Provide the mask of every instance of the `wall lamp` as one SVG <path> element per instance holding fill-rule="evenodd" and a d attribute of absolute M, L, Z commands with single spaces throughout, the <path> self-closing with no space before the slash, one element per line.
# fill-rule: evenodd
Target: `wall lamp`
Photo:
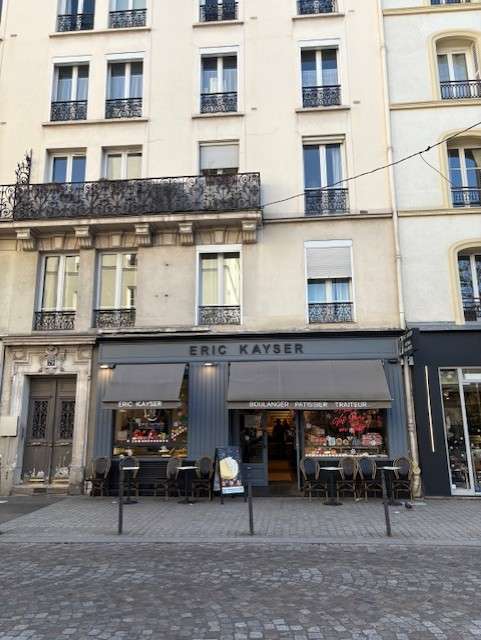
<path fill-rule="evenodd" d="M 108 370 L 115 369 L 115 365 L 113 364 L 109 364 L 103 363 L 101 364 L 100 365 L 100 369 L 104 370 Z"/>
<path fill-rule="evenodd" d="M 210 368 L 218 366 L 217 363 L 208 362 L 204 362 L 202 366 L 208 368 Z"/>

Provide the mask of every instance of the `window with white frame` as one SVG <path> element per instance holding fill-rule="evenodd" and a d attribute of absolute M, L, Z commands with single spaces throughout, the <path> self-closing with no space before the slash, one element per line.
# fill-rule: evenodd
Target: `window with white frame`
<path fill-rule="evenodd" d="M 51 111 L 51 121 L 83 120 L 87 118 L 88 85 L 89 81 L 89 65 L 84 63 L 76 65 L 55 65 Z"/>
<path fill-rule="evenodd" d="M 465 39 L 443 38 L 437 44 L 437 60 L 441 99 L 456 99 L 477 98 L 481 97 L 481 86 L 480 73 L 476 45 L 472 41 Z"/>
<path fill-rule="evenodd" d="M 234 174 L 238 173 L 239 167 L 239 144 L 236 142 L 227 142 L 223 143 L 200 143 L 200 173 L 205 176 L 227 174 Z"/>
<path fill-rule="evenodd" d="M 111 0 L 110 5 L 109 28 L 123 28 L 142 27 L 146 25 L 146 0 Z"/>
<path fill-rule="evenodd" d="M 341 101 L 338 65 L 338 49 L 334 47 L 317 49 L 303 48 L 301 52 L 302 85 L 303 99 L 303 107 L 308 108 L 323 106 L 331 106 L 340 105 Z"/>
<path fill-rule="evenodd" d="M 237 0 L 200 0 L 199 4 L 200 6 L 200 21 L 203 22 L 236 20 L 238 16 L 237 5 Z"/>
<path fill-rule="evenodd" d="M 199 301 L 198 318 L 199 324 L 240 324 L 241 288 L 240 257 L 240 251 L 231 252 L 200 252 L 199 257 L 199 286 L 198 297 Z"/>
<path fill-rule="evenodd" d="M 331 143 L 314 143 L 304 142 L 303 148 L 304 166 L 305 205 L 306 215 L 319 215 L 329 213 L 341 213 L 347 211 L 348 207 L 347 198 L 347 189 L 342 185 L 343 173 L 342 144 L 337 142 Z"/>
<path fill-rule="evenodd" d="M 86 157 L 84 153 L 68 152 L 70 153 L 56 153 L 50 155 L 50 181 L 57 183 L 81 183 L 85 182 L 86 163 Z"/>
<path fill-rule="evenodd" d="M 464 252 L 458 255 L 458 269 L 463 307 L 464 315 L 466 321 L 481 321 L 481 250 L 478 251 Z"/>
<path fill-rule="evenodd" d="M 471 145 L 448 148 L 449 172 L 450 176 L 452 199 L 453 206 L 457 207 L 468 206 L 473 206 L 477 207 L 481 206 L 481 147 L 475 147 Z"/>
<path fill-rule="evenodd" d="M 352 267 L 352 261 L 351 257 L 352 245 L 351 241 L 320 241 L 318 242 L 309 242 L 305 244 L 306 257 L 307 291 L 308 313 L 309 323 L 330 323 L 353 322 Z"/>
<path fill-rule="evenodd" d="M 201 113 L 226 112 L 237 111 L 238 106 L 238 87 L 237 54 L 232 53 L 224 55 L 202 55 L 201 62 Z"/>
<path fill-rule="evenodd" d="M 143 60 L 135 60 L 133 61 L 120 61 L 110 62 L 108 66 L 108 83 L 106 113 L 106 118 L 121 118 L 138 117 L 142 116 L 143 80 Z"/>
<path fill-rule="evenodd" d="M 113 149 L 104 151 L 104 177 L 109 180 L 127 180 L 140 179 L 142 176 L 142 151 L 139 149 Z"/>
<path fill-rule="evenodd" d="M 119 252 L 121 253 L 104 253 L 99 256 L 99 271 L 98 302 L 97 306 L 99 310 L 118 309 L 135 309 L 136 303 L 137 269 L 137 257 L 136 253 Z"/>
<path fill-rule="evenodd" d="M 95 0 L 59 0 L 58 8 L 57 27 L 57 31 L 61 32 L 83 30 L 91 30 L 94 26 Z"/>
<path fill-rule="evenodd" d="M 39 307 L 41 311 L 75 311 L 77 306 L 79 271 L 79 255 L 49 255 L 43 257 L 43 267 L 41 297 L 40 296 Z"/>

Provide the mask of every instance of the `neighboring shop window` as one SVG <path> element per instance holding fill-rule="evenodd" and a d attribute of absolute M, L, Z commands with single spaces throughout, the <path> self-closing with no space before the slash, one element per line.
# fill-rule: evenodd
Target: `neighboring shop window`
<path fill-rule="evenodd" d="M 136 300 L 137 258 L 136 253 L 115 253 L 113 254 L 101 254 L 100 261 L 99 309 L 135 309 Z"/>
<path fill-rule="evenodd" d="M 373 409 L 369 410 L 343 410 L 304 412 L 305 428 L 305 448 L 304 452 L 305 456 L 322 457 L 357 456 L 362 455 L 387 456 L 387 445 L 386 414 L 385 410 Z"/>
<path fill-rule="evenodd" d="M 114 455 L 120 455 L 131 449 L 133 455 L 140 456 L 159 455 L 163 457 L 187 457 L 188 435 L 188 378 L 185 377 L 182 385 L 180 399 L 181 403 L 179 408 L 169 409 L 115 410 Z"/>
<path fill-rule="evenodd" d="M 42 297 L 40 307 L 41 311 L 49 311 L 76 310 L 77 305 L 79 266 L 79 256 L 59 255 L 53 256 L 51 255 L 44 258 L 44 269 L 43 276 Z"/>

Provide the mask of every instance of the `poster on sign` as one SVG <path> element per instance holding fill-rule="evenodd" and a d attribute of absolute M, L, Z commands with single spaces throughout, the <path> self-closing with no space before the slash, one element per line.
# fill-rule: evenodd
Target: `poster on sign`
<path fill-rule="evenodd" d="M 239 447 L 222 447 L 216 449 L 215 458 L 215 465 L 216 473 L 214 486 L 215 490 L 220 491 L 221 496 L 228 495 L 237 495 L 246 493 L 242 480 L 241 465 L 241 456 Z"/>

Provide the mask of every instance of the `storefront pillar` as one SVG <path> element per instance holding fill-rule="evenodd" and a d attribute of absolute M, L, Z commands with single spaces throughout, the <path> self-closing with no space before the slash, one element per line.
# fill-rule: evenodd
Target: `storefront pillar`
<path fill-rule="evenodd" d="M 413 392 L 410 365 L 409 364 L 409 357 L 404 357 L 403 367 L 405 390 L 406 404 L 407 424 L 410 454 L 413 467 L 413 494 L 415 498 L 421 498 L 423 493 L 422 489 L 421 470 L 419 462 L 419 453 L 417 435 L 417 429 L 415 417 Z"/>
<path fill-rule="evenodd" d="M 90 388 L 90 381 L 91 379 L 90 370 L 82 370 L 77 374 L 76 395 L 76 404 L 72 448 L 72 460 L 70 469 L 69 486 L 69 494 L 76 495 L 82 493 L 85 469 L 86 451 L 87 443 Z"/>

